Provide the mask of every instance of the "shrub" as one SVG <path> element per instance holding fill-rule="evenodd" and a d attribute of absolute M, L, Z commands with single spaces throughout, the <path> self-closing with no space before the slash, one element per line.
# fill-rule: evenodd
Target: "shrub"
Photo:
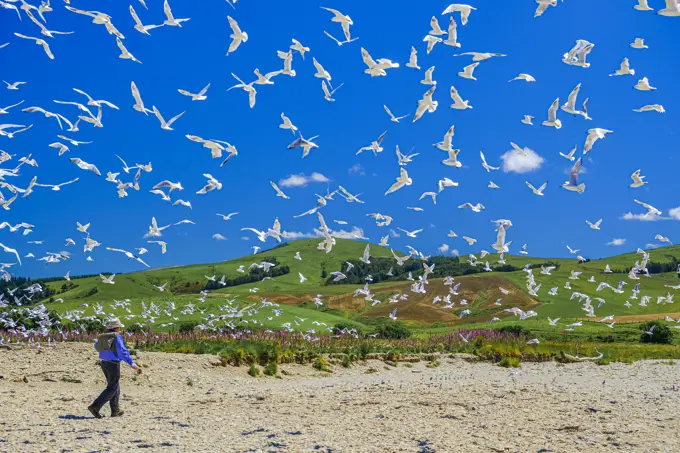
<path fill-rule="evenodd" d="M 314 368 L 320 371 L 324 371 L 329 372 L 329 364 L 327 360 L 322 357 L 317 357 L 314 362 L 313 365 Z"/>
<path fill-rule="evenodd" d="M 521 361 L 519 358 L 506 356 L 507 357 L 503 357 L 499 363 L 499 366 L 507 368 L 520 368 L 521 366 Z"/>
<path fill-rule="evenodd" d="M 181 333 L 187 333 L 191 332 L 195 329 L 198 324 L 196 321 L 185 321 L 178 325 L 178 331 Z"/>
<path fill-rule="evenodd" d="M 500 333 L 504 333 L 509 334 L 520 336 L 531 336 L 531 331 L 525 327 L 521 325 L 516 324 L 514 325 L 508 325 L 496 328 L 495 330 Z"/>
<path fill-rule="evenodd" d="M 266 366 L 264 372 L 265 375 L 270 376 L 275 376 L 277 375 L 279 370 L 277 362 L 269 362 Z"/>
<path fill-rule="evenodd" d="M 649 321 L 641 326 L 642 334 L 640 340 L 643 343 L 668 344 L 672 344 L 673 338 L 671 329 L 665 325 L 657 321 Z M 647 334 L 651 331 L 651 335 Z"/>
<path fill-rule="evenodd" d="M 378 325 L 376 329 L 376 332 L 380 338 L 387 339 L 400 339 L 407 338 L 411 336 L 411 331 L 402 323 L 398 321 L 394 322 L 388 322 Z"/>
<path fill-rule="evenodd" d="M 259 374 L 259 370 L 255 364 L 256 363 L 251 363 L 249 368 L 248 373 L 251 377 L 257 377 Z"/>

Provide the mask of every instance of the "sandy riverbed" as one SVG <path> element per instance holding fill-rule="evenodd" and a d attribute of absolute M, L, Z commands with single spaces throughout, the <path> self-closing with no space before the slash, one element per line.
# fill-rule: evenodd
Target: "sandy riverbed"
<path fill-rule="evenodd" d="M 375 360 L 346 370 L 336 365 L 331 374 L 318 372 L 309 366 L 282 365 L 292 376 L 250 378 L 246 368 L 216 367 L 210 364 L 215 357 L 141 352 L 137 360 L 145 366 L 145 375 L 135 380 L 131 369 L 124 367 L 122 408 L 127 412 L 122 418 L 94 420 L 85 409 L 104 386 L 104 380 L 91 347 L 85 344 L 61 344 L 52 350 L 0 350 L 0 452 L 90 452 L 116 452 L 141 449 L 172 452 L 503 452 L 680 452 L 680 392 L 673 386 L 680 383 L 680 366 L 659 362 L 599 366 L 587 363 L 560 366 L 554 363 L 524 364 L 518 376 L 498 366 L 442 357 L 440 368 L 427 368 L 425 362 L 393 368 Z M 379 372 L 365 374 L 370 367 Z"/>

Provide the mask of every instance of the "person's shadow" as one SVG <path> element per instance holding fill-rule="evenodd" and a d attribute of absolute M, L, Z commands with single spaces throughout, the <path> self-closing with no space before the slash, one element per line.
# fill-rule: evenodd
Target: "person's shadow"
<path fill-rule="evenodd" d="M 80 416 L 69 414 L 65 415 L 61 415 L 58 417 L 59 419 L 70 420 L 84 420 L 93 419 L 96 417 L 92 416 Z"/>

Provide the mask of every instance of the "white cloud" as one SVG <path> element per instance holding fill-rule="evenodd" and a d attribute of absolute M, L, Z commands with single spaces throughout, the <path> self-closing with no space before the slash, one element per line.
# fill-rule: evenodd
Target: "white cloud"
<path fill-rule="evenodd" d="M 620 238 L 616 238 L 611 241 L 612 242 L 607 243 L 607 245 L 614 246 L 621 246 L 625 244 L 626 243 L 626 239 Z"/>
<path fill-rule="evenodd" d="M 242 236 L 240 239 L 244 241 L 247 241 L 251 239 L 247 236 Z"/>
<path fill-rule="evenodd" d="M 351 231 L 342 230 L 336 231 L 331 232 L 331 236 L 338 238 L 347 239 L 362 239 L 366 240 L 369 238 L 364 237 L 364 229 L 356 227 L 352 227 Z"/>
<path fill-rule="evenodd" d="M 227 237 L 224 236 L 218 233 L 217 233 L 213 235 L 212 234 L 212 238 L 216 240 L 221 241 L 227 240 Z"/>
<path fill-rule="evenodd" d="M 450 252 L 452 256 L 457 256 L 455 257 L 459 256 L 459 251 L 456 249 L 451 250 Z"/>
<path fill-rule="evenodd" d="M 364 232 L 363 228 L 353 227 L 350 231 L 343 230 L 331 231 L 331 236 L 343 239 L 361 239 L 365 240 L 369 239 L 364 236 Z M 317 238 L 324 237 L 320 229 L 316 228 L 310 233 L 286 231 L 282 233 L 283 237 L 290 240 L 295 240 L 311 238 Z"/>
<path fill-rule="evenodd" d="M 676 220 L 680 220 L 680 207 L 676 207 L 669 210 L 669 215 L 672 219 Z"/>
<path fill-rule="evenodd" d="M 501 159 L 503 162 L 503 171 L 507 173 L 511 172 L 520 173 L 526 173 L 538 170 L 542 165 L 544 161 L 544 158 L 540 156 L 534 151 L 528 148 L 524 148 L 525 155 L 521 155 L 517 151 L 511 150 L 501 155 Z"/>
<path fill-rule="evenodd" d="M 400 233 L 394 230 L 395 229 L 390 229 L 389 232 L 391 238 L 398 238 L 400 237 Z"/>
<path fill-rule="evenodd" d="M 450 248 L 448 244 L 443 244 L 437 249 L 440 254 L 445 254 Z"/>
<path fill-rule="evenodd" d="M 282 234 L 284 238 L 291 240 L 296 240 L 310 238 L 320 237 L 321 235 L 316 233 L 316 231 L 313 233 L 308 233 L 289 231 L 284 231 Z"/>
<path fill-rule="evenodd" d="M 659 244 L 649 243 L 645 245 L 645 249 L 653 249 L 661 247 L 661 244 Z"/>
<path fill-rule="evenodd" d="M 280 180 L 278 184 L 282 187 L 302 187 L 306 186 L 310 183 L 322 183 L 331 181 L 327 177 L 322 174 L 317 172 L 313 172 L 310 176 L 307 176 L 303 173 L 295 175 L 290 175 L 286 178 Z"/>
<path fill-rule="evenodd" d="M 644 214 L 634 214 L 631 212 L 629 212 L 620 217 L 621 220 L 631 220 L 648 221 L 652 221 L 667 220 L 670 218 L 654 215 L 645 216 Z"/>
<path fill-rule="evenodd" d="M 361 164 L 357 163 L 352 166 L 348 171 L 349 174 L 358 174 L 363 177 L 366 173 L 364 168 Z"/>

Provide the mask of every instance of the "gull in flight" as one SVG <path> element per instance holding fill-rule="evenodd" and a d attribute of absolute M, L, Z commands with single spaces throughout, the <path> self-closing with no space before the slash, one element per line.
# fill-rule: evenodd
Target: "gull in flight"
<path fill-rule="evenodd" d="M 461 4 L 451 4 L 443 11 L 442 15 L 451 14 L 455 12 L 460 12 L 461 16 L 461 23 L 465 26 L 467 23 L 471 11 L 475 10 L 477 9 L 469 5 Z"/>
<path fill-rule="evenodd" d="M 366 264 L 370 264 L 370 244 L 367 244 L 361 257 L 359 257 L 359 261 L 360 261 Z"/>
<path fill-rule="evenodd" d="M 281 118 L 283 122 L 283 123 L 278 126 L 280 127 L 278 128 L 291 130 L 291 131 L 295 136 L 295 132 L 299 129 L 295 126 L 294 126 L 290 119 L 283 114 L 285 113 L 281 113 Z"/>
<path fill-rule="evenodd" d="M 462 163 L 456 159 L 460 151 L 459 149 L 453 149 L 448 151 L 448 158 L 442 161 L 442 164 L 449 166 L 454 166 L 452 167 L 460 168 L 462 167 Z"/>
<path fill-rule="evenodd" d="M 579 83 L 571 92 L 566 103 L 561 106 L 561 109 L 567 113 L 574 115 L 579 115 L 583 116 L 587 120 L 592 120 L 587 114 L 587 109 L 588 99 L 585 100 L 583 104 L 583 110 L 581 111 L 576 109 L 576 100 L 580 90 L 581 84 Z"/>
<path fill-rule="evenodd" d="M 396 152 L 398 160 L 398 164 L 401 166 L 406 166 L 407 164 L 412 162 L 414 157 L 418 155 L 419 155 L 419 153 L 409 154 L 405 154 L 401 153 L 398 144 L 396 147 Z"/>
<path fill-rule="evenodd" d="M 557 111 L 559 104 L 559 98 L 557 98 L 551 105 L 548 112 L 548 121 L 543 121 L 542 125 L 552 127 L 554 127 L 559 130 L 562 126 L 561 120 L 557 119 Z"/>
<path fill-rule="evenodd" d="M 564 54 L 562 61 L 566 64 L 576 66 L 587 68 L 590 67 L 590 63 L 586 62 L 587 55 L 591 52 L 595 45 L 585 40 L 577 40 L 575 45 L 568 53 Z"/>
<path fill-rule="evenodd" d="M 428 34 L 423 40 L 423 42 L 427 42 L 427 54 L 430 54 L 436 44 L 442 42 L 443 40 L 444 39 L 431 35 Z"/>
<path fill-rule="evenodd" d="M 435 111 L 438 106 L 438 101 L 433 101 L 432 97 L 436 89 L 436 85 L 433 86 L 424 94 L 422 99 L 418 100 L 418 106 L 413 119 L 413 123 L 417 121 L 423 116 L 426 111 L 431 113 Z"/>
<path fill-rule="evenodd" d="M 191 208 L 192 210 L 192 207 L 191 202 L 183 200 L 182 201 L 181 199 L 176 201 L 171 205 L 173 206 L 180 205 Z"/>
<path fill-rule="evenodd" d="M 190 20 L 190 18 L 175 19 L 172 13 L 168 0 L 165 0 L 164 5 L 164 12 L 167 18 L 163 23 L 164 25 L 173 26 L 177 26 L 181 27 L 181 22 L 185 22 Z"/>
<path fill-rule="evenodd" d="M 167 249 L 167 243 L 163 241 L 146 241 L 149 243 L 153 243 L 157 244 L 161 246 L 161 253 L 164 254 L 166 253 Z"/>
<path fill-rule="evenodd" d="M 666 7 L 658 11 L 657 14 L 659 15 L 671 17 L 680 17 L 680 5 L 679 0 L 666 0 Z"/>
<path fill-rule="evenodd" d="M 181 182 L 174 183 L 168 180 L 164 180 L 152 187 L 153 190 L 157 190 L 165 188 L 169 188 L 169 192 L 171 192 L 175 190 L 184 190 L 184 189 L 181 184 Z"/>
<path fill-rule="evenodd" d="M 463 53 L 453 55 L 455 56 L 473 56 L 472 62 L 479 62 L 487 60 L 493 57 L 504 57 L 508 55 L 497 53 L 490 53 L 470 52 Z"/>
<path fill-rule="evenodd" d="M 533 125 L 532 119 L 533 121 L 534 116 L 528 115 L 524 115 L 524 118 L 520 121 L 524 124 L 531 125 Z"/>
<path fill-rule="evenodd" d="M 473 73 L 475 69 L 481 63 L 477 62 L 464 67 L 463 71 L 458 73 L 458 76 L 468 79 L 473 80 L 477 80 L 473 75 Z"/>
<path fill-rule="evenodd" d="M 578 192 L 576 193 L 582 194 L 585 190 L 585 183 L 578 184 L 578 175 L 581 170 L 582 166 L 582 158 L 579 158 L 572 167 L 570 171 L 570 180 L 564 183 L 562 187 L 568 190 Z"/>
<path fill-rule="evenodd" d="M 211 83 L 209 83 L 209 84 L 196 94 L 191 93 L 187 91 L 178 88 L 178 92 L 181 94 L 192 98 L 192 101 L 202 101 L 207 99 L 206 93 L 211 85 Z"/>
<path fill-rule="evenodd" d="M 6 136 L 10 139 L 14 138 L 15 134 L 26 131 L 32 128 L 33 125 L 25 126 L 26 125 L 4 124 L 0 124 L 0 135 Z M 11 132 L 4 130 L 11 127 L 12 128 L 21 128 Z"/>
<path fill-rule="evenodd" d="M 236 51 L 242 42 L 248 42 L 248 34 L 242 31 L 239 26 L 237 22 L 232 17 L 228 16 L 228 21 L 230 26 L 232 30 L 232 34 L 230 34 L 230 38 L 232 38 L 232 41 L 227 52 L 227 55 Z"/>
<path fill-rule="evenodd" d="M 222 157 L 222 151 L 226 151 L 230 153 L 230 155 L 237 155 L 238 153 L 235 147 L 227 142 L 222 141 L 213 139 L 209 140 L 204 139 L 200 137 L 193 135 L 187 134 L 186 137 L 190 140 L 198 143 L 202 143 L 204 148 L 210 149 L 212 158 L 218 158 Z M 226 145 L 226 147 L 222 145 Z"/>
<path fill-rule="evenodd" d="M 548 316 L 548 321 L 550 326 L 556 326 L 557 322 L 562 318 L 558 318 L 554 319 L 554 320 L 549 317 Z"/>
<path fill-rule="evenodd" d="M 420 81 L 421 84 L 428 85 L 435 85 L 437 84 L 436 80 L 433 80 L 433 72 L 435 68 L 435 66 L 433 66 L 426 70 L 424 79 Z"/>
<path fill-rule="evenodd" d="M 480 204 L 482 203 L 478 203 L 475 205 L 470 204 L 472 203 L 467 202 L 457 207 L 460 209 L 470 208 L 473 212 L 478 213 L 485 209 L 484 205 Z"/>
<path fill-rule="evenodd" d="M 279 73 L 287 75 L 291 77 L 296 77 L 296 71 L 292 69 L 293 55 L 293 51 L 289 50 L 288 52 L 283 52 L 279 51 L 277 54 L 280 58 L 284 60 L 284 68 Z"/>
<path fill-rule="evenodd" d="M 667 243 L 673 245 L 669 238 L 667 237 L 665 237 L 659 234 L 658 233 L 655 237 L 655 239 L 660 241 L 661 242 Z"/>
<path fill-rule="evenodd" d="M 70 122 L 63 116 L 57 113 L 50 112 L 43 109 L 39 107 L 34 106 L 22 109 L 22 112 L 34 113 L 33 112 L 43 113 L 46 118 L 55 118 L 57 121 L 61 129 L 64 130 L 61 122 L 62 120 L 70 124 Z"/>
<path fill-rule="evenodd" d="M 493 189 L 499 189 L 500 187 L 492 181 L 491 180 L 487 187 Z"/>
<path fill-rule="evenodd" d="M 643 186 L 649 182 L 647 182 L 642 180 L 646 178 L 645 176 L 641 176 L 641 171 L 642 170 L 638 169 L 631 176 L 633 183 L 628 187 L 634 188 L 638 188 Z"/>
<path fill-rule="evenodd" d="M 115 284 L 114 279 L 114 278 L 116 274 L 111 274 L 111 275 L 107 277 L 101 274 L 99 274 L 100 277 L 102 281 L 101 283 L 111 284 Z"/>
<path fill-rule="evenodd" d="M 445 187 L 458 187 L 459 183 L 453 181 L 449 178 L 444 178 L 438 181 L 438 190 L 441 194 Z M 431 194 L 431 192 L 426 192 L 426 194 Z M 435 197 L 433 195 L 433 201 L 435 201 Z"/>
<path fill-rule="evenodd" d="M 20 34 L 15 32 L 14 35 L 20 38 L 26 39 L 29 40 L 34 40 L 36 44 L 42 46 L 46 54 L 49 58 L 53 60 L 55 58 L 51 51 L 51 50 L 47 42 L 42 39 L 28 36 Z"/>
<path fill-rule="evenodd" d="M 356 153 L 357 155 L 363 152 L 364 151 L 372 151 L 374 155 L 383 151 L 383 148 L 380 146 L 383 140 L 386 135 L 387 131 L 384 131 L 376 140 L 372 142 L 370 146 L 360 148 L 360 150 Z"/>
<path fill-rule="evenodd" d="M 634 9 L 641 11 L 654 11 L 654 9 L 648 6 L 648 0 L 638 0 L 638 4 L 634 6 Z"/>
<path fill-rule="evenodd" d="M 649 211 L 644 215 L 644 217 L 655 216 L 660 216 L 662 215 L 662 211 L 660 211 L 651 205 L 648 204 L 637 200 L 637 198 L 633 201 L 641 205 Z"/>
<path fill-rule="evenodd" d="M 70 161 L 77 165 L 80 169 L 84 170 L 88 170 L 94 172 L 97 176 L 101 176 L 101 174 L 97 167 L 93 164 L 90 164 L 84 161 L 79 158 L 70 158 Z"/>
<path fill-rule="evenodd" d="M 395 117 L 390 110 L 385 104 L 384 107 L 384 108 L 387 113 L 390 117 L 391 121 L 395 123 L 399 123 L 401 119 L 403 119 L 407 117 L 408 115 L 401 116 L 399 117 Z M 1 114 L 1 110 L 0 112 Z"/>
<path fill-rule="evenodd" d="M 45 184 L 36 183 L 34 184 L 35 186 L 44 187 L 51 187 L 53 191 L 60 191 L 62 186 L 66 185 L 71 184 L 79 180 L 79 178 L 75 178 L 71 180 L 64 183 L 59 184 L 55 185 Z"/>
<path fill-rule="evenodd" d="M 633 111 L 640 113 L 640 112 L 644 112 L 655 111 L 659 113 L 664 113 L 666 112 L 663 106 L 659 104 L 654 104 L 652 105 L 646 105 L 642 107 L 637 109 L 633 109 Z"/>
<path fill-rule="evenodd" d="M 480 151 L 480 156 L 482 161 L 482 165 L 484 169 L 488 172 L 492 171 L 493 170 L 495 171 L 500 169 L 500 167 L 493 167 L 489 165 L 488 164 L 485 158 L 484 152 Z"/>
<path fill-rule="evenodd" d="M 102 25 L 104 25 L 107 30 L 109 34 L 115 35 L 117 37 L 121 39 L 126 38 L 120 32 L 113 24 L 111 20 L 111 16 L 107 15 L 107 14 L 95 11 L 86 11 L 73 8 L 69 6 L 65 6 L 66 9 L 72 12 L 83 15 L 88 16 L 93 18 L 92 23 Z"/>
<path fill-rule="evenodd" d="M 577 249 L 575 250 L 571 248 L 569 247 L 571 246 L 566 245 L 567 249 L 569 250 L 570 254 L 575 254 L 579 252 L 580 250 L 581 249 Z"/>
<path fill-rule="evenodd" d="M 7 85 L 7 89 L 10 90 L 19 90 L 19 86 L 25 84 L 27 84 L 27 82 L 18 81 L 13 83 L 9 83 L 9 82 L 3 80 L 3 82 Z"/>
<path fill-rule="evenodd" d="M 219 214 L 219 213 L 215 215 L 222 217 L 225 221 L 229 220 L 234 216 L 239 214 L 239 212 L 234 212 L 229 214 L 227 215 Z"/>
<path fill-rule="evenodd" d="M 237 76 L 233 73 L 231 74 L 239 83 L 231 87 L 226 91 L 228 91 L 234 88 L 241 88 L 248 93 L 249 97 L 249 104 L 250 108 L 253 108 L 256 102 L 256 95 L 257 93 L 253 85 L 256 82 L 253 82 L 246 84 Z"/>
<path fill-rule="evenodd" d="M 588 130 L 588 135 L 585 142 L 583 154 L 587 154 L 591 151 L 594 144 L 597 140 L 605 138 L 606 134 L 614 132 L 613 131 L 600 128 L 594 128 Z"/>
<path fill-rule="evenodd" d="M 332 96 L 334 93 L 344 85 L 344 83 L 340 85 L 331 91 L 329 91 L 328 87 L 325 80 L 322 80 L 322 89 L 324 93 L 324 97 L 326 101 L 330 102 L 334 102 L 335 100 Z"/>
<path fill-rule="evenodd" d="M 513 149 L 514 150 L 519 154 L 523 156 L 527 156 L 527 155 L 523 148 L 521 148 L 513 142 L 510 142 L 511 145 Z"/>
<path fill-rule="evenodd" d="M 453 16 L 450 16 L 449 26 L 447 32 L 447 39 L 443 41 L 444 45 L 460 48 L 461 44 L 457 42 L 457 24 Z"/>
<path fill-rule="evenodd" d="M 591 229 L 596 230 L 600 230 L 600 224 L 601 224 L 603 219 L 599 219 L 597 222 L 593 223 L 587 220 L 585 221 L 589 226 Z"/>
<path fill-rule="evenodd" d="M 338 46 L 342 46 L 344 44 L 350 43 L 355 41 L 359 38 L 357 37 L 350 39 L 345 39 L 345 41 L 341 41 L 336 38 L 332 35 L 326 31 L 324 29 L 324 34 L 330 38 L 337 43 Z"/>
<path fill-rule="evenodd" d="M 410 186 L 413 181 L 408 175 L 407 170 L 402 167 L 400 170 L 400 175 L 396 178 L 396 182 L 385 192 L 385 195 L 392 193 L 400 189 L 405 186 Z"/>
<path fill-rule="evenodd" d="M 287 200 L 291 198 L 288 196 L 280 190 L 276 183 L 275 183 L 272 181 L 270 181 L 270 185 L 273 187 L 276 192 L 276 196 L 281 197 Z"/>
<path fill-rule="evenodd" d="M 380 76 L 387 76 L 386 69 L 399 68 L 399 63 L 393 63 L 391 60 L 383 58 L 378 59 L 377 62 L 374 60 L 366 49 L 362 48 L 361 50 L 362 54 L 362 58 L 368 69 L 364 70 L 364 73 L 371 75 L 371 77 Z"/>
<path fill-rule="evenodd" d="M 330 84 L 331 80 L 331 76 L 329 72 L 325 70 L 321 64 L 314 58 L 313 59 L 313 64 L 317 71 L 314 75 L 314 77 L 320 78 L 325 80 L 329 82 Z"/>
<path fill-rule="evenodd" d="M 19 255 L 16 249 L 13 249 L 8 247 L 1 243 L 0 244 L 0 248 L 2 248 L 5 253 L 13 253 L 16 257 L 19 264 L 22 265 L 22 263 Z"/>
<path fill-rule="evenodd" d="M 310 152 L 314 148 L 318 148 L 319 146 L 311 141 L 319 137 L 318 135 L 307 139 L 303 138 L 301 132 L 299 137 L 290 144 L 288 145 L 287 149 L 293 149 L 299 147 L 303 149 L 302 159 L 305 158 Z"/>
<path fill-rule="evenodd" d="M 424 230 L 422 229 L 415 230 L 410 232 L 401 228 L 398 227 L 397 229 L 405 233 L 406 235 L 407 236 L 411 238 L 416 238 L 418 233 L 422 232 Z"/>
<path fill-rule="evenodd" d="M 121 53 L 119 56 L 120 59 L 129 59 L 135 62 L 142 64 L 141 60 L 136 59 L 133 54 L 131 54 L 125 46 L 120 38 L 116 37 L 117 43 L 118 46 L 121 51 Z"/>
<path fill-rule="evenodd" d="M 518 76 L 508 81 L 510 82 L 518 80 L 523 80 L 527 82 L 536 82 L 536 79 L 532 76 L 528 74 L 522 73 L 521 72 Z"/>
<path fill-rule="evenodd" d="M 636 90 L 643 91 L 652 91 L 658 89 L 656 88 L 651 86 L 647 77 L 642 77 L 644 78 L 640 79 L 634 87 Z"/>
<path fill-rule="evenodd" d="M 630 68 L 629 59 L 625 57 L 621 64 L 619 69 L 618 69 L 612 74 L 609 75 L 611 76 L 631 75 L 635 75 L 635 70 Z"/>
<path fill-rule="evenodd" d="M 418 70 L 421 70 L 420 66 L 418 66 L 417 61 L 417 52 L 416 48 L 412 46 L 410 54 L 409 61 L 405 66 L 411 68 Z"/>
<path fill-rule="evenodd" d="M 436 17 L 432 16 L 430 23 L 431 29 L 428 33 L 428 34 L 437 36 L 447 34 L 441 28 Z"/>
<path fill-rule="evenodd" d="M 75 33 L 73 32 L 60 32 L 47 29 L 41 22 L 36 19 L 30 11 L 31 8 L 38 10 L 40 17 L 45 21 L 44 17 L 42 16 L 42 12 L 33 6 L 23 1 L 23 5 L 22 5 L 21 9 L 24 9 L 29 18 L 41 29 L 41 34 L 50 38 L 54 38 L 53 34 L 66 35 Z"/>
<path fill-rule="evenodd" d="M 130 13 L 135 23 L 134 29 L 143 34 L 150 35 L 147 30 L 158 28 L 164 26 L 164 24 L 156 25 L 148 25 L 146 26 L 142 23 L 132 5 L 130 5 L 129 8 Z"/>
<path fill-rule="evenodd" d="M 646 44 L 645 46 L 644 39 L 642 38 L 635 38 L 634 42 L 630 44 L 630 47 L 637 49 L 647 49 L 649 48 Z"/>
<path fill-rule="evenodd" d="M 223 184 L 216 179 L 211 175 L 206 173 L 202 175 L 209 180 L 203 188 L 196 192 L 198 194 L 205 194 L 214 190 L 221 190 Z"/>
<path fill-rule="evenodd" d="M 260 72 L 258 68 L 254 69 L 254 74 L 259 78 L 253 83 L 260 85 L 272 85 L 275 83 L 271 79 L 276 76 L 284 72 L 282 71 L 275 71 L 267 73 L 263 75 Z"/>
<path fill-rule="evenodd" d="M 474 108 L 469 104 L 470 100 L 463 100 L 459 94 L 456 88 L 452 85 L 450 89 L 450 96 L 454 103 L 449 108 L 460 110 L 471 109 Z"/>
<path fill-rule="evenodd" d="M 289 47 L 289 49 L 298 51 L 303 59 L 304 61 L 304 57 L 305 53 L 310 51 L 310 48 L 308 47 L 303 46 L 299 41 L 293 38 L 292 40 L 293 44 Z"/>
<path fill-rule="evenodd" d="M 153 113 L 153 111 L 145 108 L 145 107 L 138 89 L 134 81 L 131 81 L 131 89 L 133 97 L 135 100 L 135 104 L 132 106 L 135 110 L 145 114 L 146 115 L 149 113 Z M 97 101 L 100 102 L 102 101 Z"/>
<path fill-rule="evenodd" d="M 89 141 L 87 142 L 79 141 L 72 139 L 69 138 L 62 135 L 57 135 L 57 137 L 63 140 L 67 141 L 74 146 L 84 145 L 86 144 L 90 144 L 93 142 Z"/>
<path fill-rule="evenodd" d="M 142 260 L 137 256 L 130 252 L 120 249 L 107 247 L 106 250 L 117 252 L 119 252 L 125 254 L 127 258 L 136 260 L 148 268 L 150 267 L 149 265 Z"/>
<path fill-rule="evenodd" d="M 527 181 L 525 181 L 526 185 L 530 188 L 535 195 L 542 196 L 544 195 L 543 192 L 546 188 L 548 183 L 548 181 L 547 181 L 537 189 L 532 184 Z"/>
<path fill-rule="evenodd" d="M 344 34 L 347 41 L 351 40 L 350 39 L 350 25 L 354 24 L 352 20 L 349 15 L 344 15 L 337 10 L 325 7 L 321 7 L 321 8 L 330 12 L 334 14 L 334 17 L 330 18 L 332 22 L 340 23 Z"/>
<path fill-rule="evenodd" d="M 171 125 L 185 113 L 186 112 L 183 112 L 170 119 L 167 123 L 164 119 L 161 114 L 155 106 L 152 106 L 153 113 L 154 113 L 159 120 L 161 124 L 161 129 L 169 131 L 172 131 Z"/>
<path fill-rule="evenodd" d="M 538 17 L 542 15 L 547 9 L 550 6 L 556 7 L 557 5 L 557 0 L 535 0 L 538 4 L 534 17 Z"/>

